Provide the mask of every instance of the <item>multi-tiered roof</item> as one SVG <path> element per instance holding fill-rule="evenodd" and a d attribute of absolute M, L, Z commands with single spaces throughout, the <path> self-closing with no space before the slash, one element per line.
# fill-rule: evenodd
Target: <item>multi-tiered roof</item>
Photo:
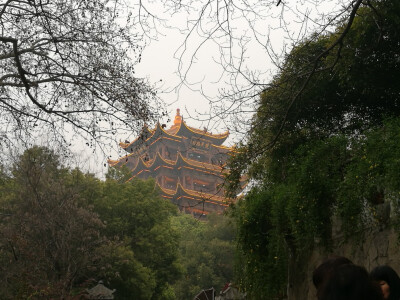
<path fill-rule="evenodd" d="M 212 134 L 205 129 L 201 130 L 188 126 L 184 121 L 178 109 L 172 126 L 168 130 L 159 124 L 152 130 L 145 126 L 138 138 L 129 143 L 120 143 L 121 147 L 127 151 L 127 155 L 115 161 L 108 161 L 111 166 L 128 167 L 132 174 L 131 178 L 138 178 L 145 179 L 152 176 L 160 188 L 163 197 L 169 199 L 183 210 L 190 213 L 203 215 L 213 211 L 221 212 L 229 205 L 225 197 L 222 185 L 224 181 L 225 166 L 227 159 L 234 149 L 222 145 L 230 133 Z"/>

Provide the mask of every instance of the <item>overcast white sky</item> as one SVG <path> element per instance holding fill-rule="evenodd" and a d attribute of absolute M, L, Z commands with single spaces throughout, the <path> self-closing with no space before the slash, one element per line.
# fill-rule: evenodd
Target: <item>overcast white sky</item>
<path fill-rule="evenodd" d="M 182 44 L 186 36 L 175 29 L 170 29 L 159 26 L 159 31 L 156 39 L 149 40 L 143 52 L 141 61 L 136 67 L 136 74 L 140 77 L 147 78 L 150 83 L 155 84 L 159 91 L 158 95 L 166 103 L 169 116 L 173 120 L 176 109 L 180 108 L 188 124 L 200 128 L 206 127 L 213 132 L 222 132 L 228 129 L 233 133 L 228 141 L 228 145 L 236 143 L 240 137 L 231 128 L 227 128 L 229 123 L 216 122 L 217 118 L 208 123 L 210 108 L 207 98 L 199 92 L 200 88 L 209 98 L 218 99 L 218 91 L 224 88 L 228 90 L 232 88 L 227 82 L 231 79 L 226 74 L 221 77 L 222 71 L 221 67 L 216 61 L 220 59 L 219 43 L 224 40 L 214 41 L 210 40 L 201 47 L 194 60 L 191 61 L 193 52 L 202 40 L 198 38 L 192 39 L 181 61 L 177 59 L 182 52 Z M 319 23 L 312 21 L 325 12 L 335 14 L 333 7 L 339 7 L 337 0 L 315 1 L 303 0 L 291 3 L 290 7 L 281 5 L 277 7 L 273 5 L 269 6 L 268 10 L 262 12 L 266 19 L 255 19 L 255 29 L 258 33 L 257 39 L 249 33 L 249 24 L 239 15 L 233 20 L 231 25 L 237 35 L 249 36 L 246 47 L 245 59 L 242 68 L 261 74 L 260 78 L 267 84 L 276 68 L 272 62 L 270 55 L 263 46 L 269 41 L 273 51 L 278 54 L 284 49 L 288 50 L 293 40 L 300 39 Z M 150 8 L 160 16 L 166 19 L 169 26 L 182 27 L 186 24 L 187 14 L 177 14 L 170 18 L 161 7 L 154 3 Z M 94 171 L 98 176 L 103 177 L 106 170 L 103 159 L 100 153 L 95 160 L 81 159 L 88 164 L 88 169 Z M 177 73 L 180 62 L 183 70 L 192 62 L 187 79 L 192 84 L 191 89 L 184 85 L 179 88 L 180 78 Z M 124 154 L 123 150 L 118 153 L 114 151 L 110 154 L 113 160 Z M 128 136 L 119 136 L 120 140 L 131 139 L 135 138 L 135 134 Z M 234 49 L 236 55 L 240 54 L 240 46 L 236 43 Z M 300 21 L 305 15 L 309 17 L 306 25 Z M 260 4 L 260 9 L 267 6 L 261 1 L 253 1 Z M 99 160 L 103 161 L 101 170 L 98 170 Z M 197 18 L 196 14 L 189 17 L 193 19 Z M 292 37 L 286 36 L 288 31 Z M 206 121 L 200 122 L 198 118 Z M 317 10 L 315 4 L 319 5 Z"/>
<path fill-rule="evenodd" d="M 225 39 L 207 41 L 195 33 L 187 45 L 186 52 L 182 54 L 184 40 L 187 36 L 176 29 L 159 27 L 159 33 L 156 39 L 149 41 L 142 54 L 142 59 L 135 69 L 138 76 L 147 78 L 159 88 L 159 96 L 167 105 L 169 115 L 173 118 L 176 108 L 180 108 L 187 122 L 200 128 L 206 127 L 213 131 L 224 131 L 228 129 L 226 124 L 220 123 L 213 113 L 210 120 L 210 107 L 208 98 L 218 100 L 220 89 L 231 89 L 228 83 L 231 79 L 223 70 L 219 64 L 220 56 L 219 43 Z M 243 67 L 264 72 L 268 72 L 275 69 L 266 52 L 254 40 L 248 42 L 246 55 Z M 188 17 L 185 13 L 175 15 L 167 21 L 168 26 L 184 28 Z M 231 25 L 240 36 L 244 30 L 248 30 L 248 24 L 242 19 L 231 20 Z M 186 85 L 180 85 L 182 79 L 178 74 L 179 67 L 184 73 L 187 69 Z M 161 13 L 162 7 L 157 7 L 160 16 L 168 19 L 168 13 Z M 233 50 L 239 56 L 241 48 L 236 43 Z M 276 36 L 276 45 L 281 44 L 283 38 Z M 267 23 L 259 21 L 258 26 L 264 25 L 268 29 Z M 204 42 L 194 57 L 193 53 L 198 49 L 197 46 Z M 189 18 L 196 19 L 198 15 L 192 14 Z M 280 7 L 275 9 L 277 14 L 281 11 Z M 269 80 L 270 76 L 266 75 L 265 80 Z M 271 24 L 277 20 L 268 20 Z M 205 120 L 199 123 L 198 119 Z M 233 137 L 230 142 L 235 142 Z M 179 58 L 183 54 L 182 59 Z"/>
<path fill-rule="evenodd" d="M 336 16 L 335 10 L 341 9 L 341 0 L 294 0 L 282 1 L 280 5 L 276 6 L 277 0 L 252 0 L 240 1 L 230 4 L 229 24 L 222 22 L 226 19 L 220 9 L 218 16 L 222 30 L 215 25 L 217 4 L 224 5 L 224 1 L 211 1 L 212 5 L 203 12 L 205 18 L 200 27 L 196 28 L 189 39 L 184 52 L 182 46 L 187 35 L 177 30 L 165 27 L 183 28 L 192 26 L 198 18 L 199 12 L 188 14 L 182 10 L 172 16 L 161 3 L 170 1 L 143 1 L 144 5 L 152 13 L 165 20 L 165 24 L 158 24 L 158 35 L 153 31 L 149 34 L 156 38 L 151 40 L 143 51 L 141 63 L 136 66 L 136 72 L 139 76 L 148 78 L 150 82 L 156 83 L 160 90 L 169 91 L 158 95 L 167 103 L 169 113 L 173 118 L 176 108 L 180 107 L 187 120 L 189 116 L 207 120 L 210 107 L 207 98 L 198 91 L 202 90 L 205 95 L 215 100 L 219 97 L 218 91 L 222 89 L 231 90 L 232 86 L 228 84 L 232 79 L 227 72 L 224 73 L 218 62 L 221 58 L 220 46 L 224 47 L 225 59 L 229 59 L 229 54 L 242 58 L 230 61 L 237 67 L 241 63 L 241 69 L 257 74 L 262 74 L 258 78 L 259 82 L 268 83 L 277 69 L 272 60 L 282 60 L 282 52 L 288 52 L 295 41 L 301 40 L 327 21 L 330 14 Z M 179 67 L 183 73 L 188 70 L 186 81 L 193 84 L 189 87 L 183 86 L 179 89 L 174 89 L 181 81 L 177 73 Z M 215 126 L 217 131 L 229 129 L 227 124 L 203 124 L 189 120 L 201 127 L 205 126 L 213 130 Z M 226 47 L 229 41 L 223 31 L 229 28 L 234 33 L 230 49 Z M 192 1 L 190 5 L 197 5 L 198 10 L 205 1 Z M 215 37 L 209 40 L 204 36 L 212 31 Z M 193 60 L 193 54 L 199 45 L 201 45 Z M 239 78 L 238 84 L 244 84 L 244 80 Z M 241 54 L 242 49 L 246 49 L 243 58 Z M 207 115 L 202 118 L 198 113 Z M 181 54 L 183 59 L 179 60 Z"/>

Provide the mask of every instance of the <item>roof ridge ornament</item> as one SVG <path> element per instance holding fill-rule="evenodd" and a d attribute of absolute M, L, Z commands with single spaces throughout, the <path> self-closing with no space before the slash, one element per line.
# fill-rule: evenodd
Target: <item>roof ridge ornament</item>
<path fill-rule="evenodd" d="M 180 114 L 180 109 L 178 108 L 177 107 L 176 114 L 174 121 L 174 126 L 179 126 L 181 123 L 183 118 Z"/>

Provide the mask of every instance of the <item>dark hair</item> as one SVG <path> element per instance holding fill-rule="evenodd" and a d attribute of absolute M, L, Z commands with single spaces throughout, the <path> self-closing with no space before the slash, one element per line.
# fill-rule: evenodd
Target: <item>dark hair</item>
<path fill-rule="evenodd" d="M 375 268 L 372 270 L 370 275 L 373 280 L 378 281 L 386 281 L 390 288 L 390 294 L 388 299 L 391 300 L 399 300 L 400 298 L 400 279 L 398 275 L 395 270 L 388 266 L 384 265 L 385 266 L 379 266 Z"/>
<path fill-rule="evenodd" d="M 352 264 L 345 264 L 340 266 L 335 270 L 330 278 L 321 291 L 320 299 L 323 300 L 382 300 L 382 294 L 378 285 L 371 280 L 368 273 L 364 267 L 359 266 Z"/>
<path fill-rule="evenodd" d="M 313 281 L 314 286 L 318 289 L 323 283 L 327 279 L 332 275 L 332 272 L 340 266 L 346 264 L 353 264 L 350 260 L 345 257 L 339 256 L 332 256 L 326 260 L 322 263 L 314 270 L 312 279 Z"/>
<path fill-rule="evenodd" d="M 312 279 L 313 283 L 317 290 L 317 298 L 320 299 L 320 297 L 321 291 L 326 283 L 330 278 L 338 267 L 339 267 L 346 264 L 353 264 L 350 260 L 345 257 L 339 256 L 333 256 L 327 259 L 316 268 L 313 273 Z"/>

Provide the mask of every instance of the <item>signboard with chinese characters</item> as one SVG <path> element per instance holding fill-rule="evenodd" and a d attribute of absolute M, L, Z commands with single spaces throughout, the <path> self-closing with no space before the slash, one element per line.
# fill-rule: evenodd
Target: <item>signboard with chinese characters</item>
<path fill-rule="evenodd" d="M 201 150 L 209 150 L 211 143 L 208 141 L 204 139 L 193 137 L 191 139 L 191 146 L 194 148 Z"/>

